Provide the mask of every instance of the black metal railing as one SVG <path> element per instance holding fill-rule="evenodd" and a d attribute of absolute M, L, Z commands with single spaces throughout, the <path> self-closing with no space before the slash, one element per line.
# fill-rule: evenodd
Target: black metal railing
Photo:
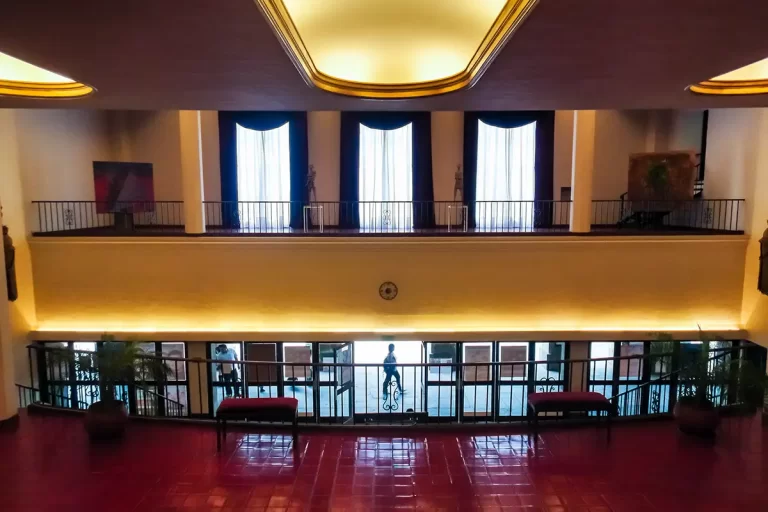
<path fill-rule="evenodd" d="M 629 230 L 660 232 L 668 231 L 721 233 L 726 232 L 738 233 L 743 232 L 744 199 L 698 199 L 679 201 L 666 200 L 654 201 L 630 201 L 623 196 L 617 200 L 599 200 L 593 201 L 592 225 L 594 229 Z"/>
<path fill-rule="evenodd" d="M 32 345 L 28 347 L 30 360 L 30 389 L 34 390 L 36 402 L 57 407 L 84 410 L 104 397 L 105 390 L 99 377 L 99 370 L 92 361 L 93 351 Z M 169 417 L 182 417 L 188 415 L 188 406 L 180 400 L 186 400 L 188 386 L 186 368 L 186 363 L 180 363 L 172 358 L 159 358 L 148 355 L 142 359 L 162 359 L 168 370 L 168 379 L 161 381 L 152 381 L 141 375 L 136 375 L 132 380 L 119 383 L 114 390 L 114 398 L 125 403 L 130 415 L 152 417 L 158 416 Z M 90 364 L 81 364 L 86 358 Z"/>
<path fill-rule="evenodd" d="M 117 398 L 125 402 L 130 414 L 138 416 L 214 418 L 217 407 L 226 397 L 292 397 L 297 399 L 299 416 L 303 422 L 322 424 L 364 423 L 405 424 L 438 422 L 483 423 L 522 421 L 527 415 L 527 396 L 533 392 L 596 391 L 611 399 L 622 417 L 670 414 L 684 384 L 678 348 L 671 352 L 581 359 L 551 359 L 544 361 L 457 362 L 435 359 L 422 363 L 400 363 L 388 368 L 381 364 L 338 362 L 281 362 L 145 356 L 161 360 L 185 380 L 161 382 L 129 381 L 117 387 Z M 63 351 L 76 356 L 93 353 L 31 344 L 30 357 L 37 369 L 30 374 L 31 386 L 19 386 L 20 406 L 41 403 L 57 407 L 82 410 L 100 398 L 101 389 L 97 369 L 86 372 L 77 371 L 69 358 L 57 357 Z M 724 362 L 744 361 L 753 347 L 735 342 L 734 347 L 711 350 L 710 363 L 712 368 Z M 741 395 L 731 387 L 711 394 L 719 407 L 735 404 Z"/>
<path fill-rule="evenodd" d="M 158 231 L 183 232 L 184 228 L 183 201 L 141 201 L 119 202 L 75 201 L 33 201 L 32 205 L 38 220 L 36 234 L 55 233 L 63 233 L 71 235 L 114 235 L 151 234 Z"/>
<path fill-rule="evenodd" d="M 525 233 L 569 230 L 570 201 L 479 201 L 474 204 L 474 214 L 463 202 L 451 201 L 373 201 L 345 202 L 319 201 L 307 203 L 270 201 L 242 202 L 206 202 L 204 204 L 207 232 L 212 233 L 329 233 L 366 234 L 429 233 L 462 234 L 471 232 L 490 233 Z"/>
<path fill-rule="evenodd" d="M 394 201 L 346 202 L 332 201 L 304 203 L 287 201 L 223 202 L 207 201 L 203 204 L 207 235 L 230 235 L 309 234 L 313 235 L 420 234 L 462 235 L 473 234 L 502 234 L 567 233 L 569 228 L 571 201 L 479 201 L 469 205 L 454 201 Z M 629 201 L 623 196 L 617 200 L 597 200 L 592 203 L 592 228 L 597 233 L 637 232 L 642 233 L 674 232 L 727 233 L 742 232 L 744 199 L 700 199 L 681 201 Z M 38 234 L 110 236 L 119 235 L 164 235 L 184 233 L 183 203 L 174 201 L 156 202 L 99 203 L 91 201 L 37 201 L 32 203 L 38 218 Z"/>

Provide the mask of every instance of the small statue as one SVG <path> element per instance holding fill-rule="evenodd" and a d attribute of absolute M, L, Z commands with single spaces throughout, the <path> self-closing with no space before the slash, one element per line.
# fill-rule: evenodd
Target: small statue
<path fill-rule="evenodd" d="M 460 202 L 463 198 L 463 191 L 464 187 L 463 178 L 463 174 L 461 169 L 461 165 L 457 165 L 457 170 L 455 174 L 455 182 L 454 186 L 453 199 Z"/>
<path fill-rule="evenodd" d="M 315 185 L 316 172 L 313 165 L 309 165 L 309 170 L 307 175 L 306 186 L 308 195 L 307 196 L 309 202 L 315 202 L 317 201 Z"/>
<path fill-rule="evenodd" d="M 8 300 L 14 302 L 18 297 L 15 269 L 15 250 L 12 239 L 9 235 L 7 226 L 3 225 L 2 229 L 3 235 L 3 240 L 7 289 Z"/>

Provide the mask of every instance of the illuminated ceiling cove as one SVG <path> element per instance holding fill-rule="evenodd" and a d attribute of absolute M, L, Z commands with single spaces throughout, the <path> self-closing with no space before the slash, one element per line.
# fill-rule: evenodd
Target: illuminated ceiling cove
<path fill-rule="evenodd" d="M 307 83 L 327 91 L 352 96 L 374 98 L 405 98 L 435 95 L 470 87 L 477 81 L 503 45 L 534 7 L 539 0 L 256 0 Z"/>
<path fill-rule="evenodd" d="M 728 95 L 738 95 L 761 94 L 768 93 L 768 58 L 764 59 L 713 78 L 690 87 L 691 91 L 701 94 Z"/>
<path fill-rule="evenodd" d="M 93 92 L 93 88 L 58 74 L 0 52 L 0 96 L 18 96 L 34 98 L 74 98 L 88 95 Z"/>

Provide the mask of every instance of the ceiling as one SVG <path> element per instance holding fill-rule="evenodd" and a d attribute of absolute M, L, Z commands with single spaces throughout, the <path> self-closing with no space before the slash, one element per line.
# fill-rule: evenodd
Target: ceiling
<path fill-rule="evenodd" d="M 768 39 L 765 35 L 768 3 L 749 0 L 542 0 L 472 89 L 430 98 L 403 100 L 363 100 L 335 95 L 307 86 L 253 0 L 132 0 L 124 3 L 98 0 L 3 0 L 0 22 L 0 51 L 96 87 L 98 93 L 80 100 L 37 100 L 0 98 L 0 107 L 56 107 L 122 109 L 269 109 L 318 110 L 357 109 L 494 110 L 517 109 L 682 108 L 768 106 L 768 95 L 736 97 L 699 96 L 686 91 L 684 87 L 768 57 Z"/>

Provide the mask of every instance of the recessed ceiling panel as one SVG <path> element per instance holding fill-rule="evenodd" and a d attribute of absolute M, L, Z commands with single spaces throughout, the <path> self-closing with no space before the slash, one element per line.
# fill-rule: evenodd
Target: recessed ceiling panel
<path fill-rule="evenodd" d="M 690 87 L 691 91 L 701 94 L 730 95 L 738 95 L 763 94 L 768 93 L 768 58 L 767 58 L 718 76 Z"/>
<path fill-rule="evenodd" d="M 93 88 L 63 76 L 0 52 L 0 96 L 17 96 L 35 98 L 72 98 L 85 96 L 93 92 Z"/>
<path fill-rule="evenodd" d="M 477 80 L 502 46 L 539 0 L 257 0 L 288 52 L 307 82 L 327 91 L 353 96 L 377 98 L 403 98 L 434 95 L 469 87 Z"/>

